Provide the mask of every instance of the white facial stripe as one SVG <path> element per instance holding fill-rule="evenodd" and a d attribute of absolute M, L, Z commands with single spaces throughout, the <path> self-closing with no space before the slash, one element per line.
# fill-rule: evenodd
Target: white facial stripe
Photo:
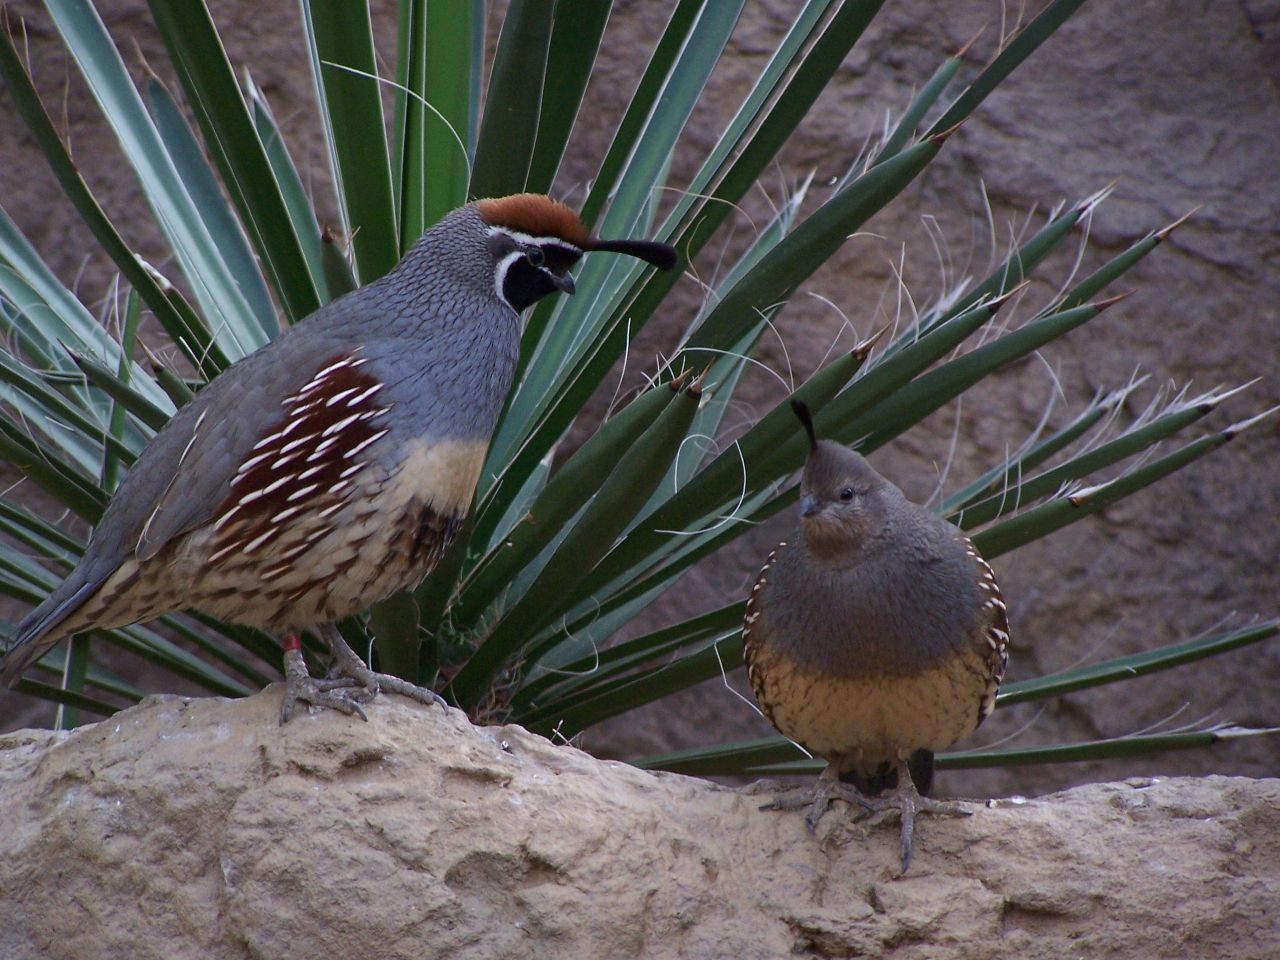
<path fill-rule="evenodd" d="M 524 245 L 535 245 L 545 247 L 551 245 L 555 245 L 560 247 L 570 254 L 580 256 L 584 252 L 581 248 L 558 236 L 535 237 L 531 235 L 505 227 L 493 226 L 486 231 L 490 236 L 500 233 L 508 237 L 517 243 Z"/>
<path fill-rule="evenodd" d="M 512 265 L 517 261 L 524 258 L 523 251 L 513 251 L 502 258 L 497 265 L 495 272 L 495 293 L 499 300 L 515 312 L 515 308 L 508 302 L 504 294 L 504 287 L 507 274 Z"/>

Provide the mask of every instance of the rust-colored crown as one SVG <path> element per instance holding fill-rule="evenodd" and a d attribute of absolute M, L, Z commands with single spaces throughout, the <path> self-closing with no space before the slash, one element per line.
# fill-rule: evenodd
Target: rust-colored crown
<path fill-rule="evenodd" d="M 676 251 L 665 243 L 641 240 L 606 240 L 591 236 L 578 215 L 565 205 L 541 194 L 526 193 L 477 201 L 474 208 L 488 225 L 504 227 L 535 237 L 557 237 L 585 251 L 606 251 L 637 257 L 663 270 L 673 269 L 677 263 Z"/>
<path fill-rule="evenodd" d="M 581 248 L 588 239 L 588 231 L 576 213 L 565 205 L 541 194 L 523 193 L 503 197 L 480 200 L 475 205 L 480 216 L 488 225 L 506 227 L 534 237 L 559 237 Z"/>

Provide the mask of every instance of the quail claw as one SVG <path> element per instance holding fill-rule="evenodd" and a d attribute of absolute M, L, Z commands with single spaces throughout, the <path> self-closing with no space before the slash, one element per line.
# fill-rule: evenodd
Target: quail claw
<path fill-rule="evenodd" d="M 286 683 L 280 718 L 280 725 L 287 723 L 293 714 L 297 703 L 301 701 L 316 707 L 328 707 L 348 715 L 356 715 L 367 722 L 367 716 L 351 692 L 352 681 L 348 678 L 335 678 L 317 679 L 310 677 L 301 650 L 287 650 L 284 655 Z"/>
<path fill-rule="evenodd" d="M 901 823 L 900 843 L 901 869 L 899 876 L 905 875 L 909 867 L 913 850 L 915 819 L 918 813 L 928 813 L 953 816 L 971 816 L 973 811 L 960 803 L 935 800 L 919 795 L 904 761 L 899 767 L 898 786 L 880 798 L 864 802 L 869 814 L 882 812 L 895 813 L 899 816 Z"/>

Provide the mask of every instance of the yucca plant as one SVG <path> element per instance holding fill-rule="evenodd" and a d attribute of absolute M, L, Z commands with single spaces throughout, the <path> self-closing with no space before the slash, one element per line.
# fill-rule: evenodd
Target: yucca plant
<path fill-rule="evenodd" d="M 173 258 L 160 271 L 139 260 L 80 177 L 24 66 L 16 23 L 0 40 L 0 74 L 62 187 L 121 276 L 107 316 L 96 317 L 57 279 L 7 216 L 0 215 L 0 318 L 8 345 L 0 354 L 0 453 L 76 517 L 91 524 L 144 442 L 206 379 L 329 299 L 385 273 L 425 227 L 469 198 L 552 189 L 609 16 L 609 4 L 513 0 L 504 19 L 482 99 L 484 5 L 477 0 L 400 0 L 396 51 L 376 51 L 369 9 L 363 3 L 302 1 L 298 56 L 309 58 L 340 218 L 338 231 L 323 228 L 262 92 L 230 62 L 203 2 L 150 0 L 181 90 L 132 82 L 103 20 L 88 0 L 48 0 L 48 15 L 121 145 Z M 354 642 L 368 636 L 381 669 L 436 688 L 478 720 L 505 719 L 563 737 L 740 665 L 740 600 L 618 643 L 612 640 L 692 567 L 792 502 L 806 446 L 784 401 L 744 430 L 728 431 L 725 418 L 760 338 L 811 274 L 931 164 L 951 134 L 1083 1 L 1054 0 L 975 71 L 959 53 L 945 58 L 877 141 L 819 198 L 809 182 L 798 185 L 714 280 L 649 380 L 567 456 L 561 442 L 647 321 L 674 310 L 668 295 L 679 279 L 636 263 L 588 259 L 577 278 L 578 295 L 543 303 L 528 318 L 519 375 L 496 434 L 470 519 L 456 545 L 415 593 L 394 598 L 343 629 Z M 654 237 L 674 244 L 691 263 L 703 256 L 882 6 L 881 2 L 806 1 L 718 139 L 687 182 L 671 183 L 671 156 L 742 11 L 743 0 L 678 0 L 580 204 L 585 222 L 602 235 Z M 902 324 L 842 352 L 793 390 L 816 411 L 820 433 L 872 452 L 997 371 L 1089 322 L 1118 298 L 1109 288 L 1177 225 L 1158 226 L 1084 279 L 1053 277 L 1058 292 L 1029 307 L 1028 278 L 1090 218 L 1107 191 L 1054 211 L 984 278 L 958 283 Z M 1010 440 L 1015 451 L 940 504 L 991 558 L 1048 535 L 1196 461 L 1254 422 L 1235 423 L 1166 450 L 1231 392 L 1161 395 L 1142 416 L 1121 421 L 1132 383 L 1097 397 L 1064 424 Z M 106 715 L 145 693 L 113 673 L 108 648 L 122 648 L 213 694 L 243 695 L 272 680 L 280 649 L 273 638 L 190 614 L 78 638 L 19 688 L 74 710 Z M 83 550 L 82 533 L 40 519 L 19 491 L 0 498 L 0 590 L 34 604 Z M 1277 633 L 1274 619 L 1222 631 L 1148 653 L 1008 686 L 1001 703 L 1043 698 L 1209 657 Z M 941 766 L 1036 762 L 1198 746 L 1241 730 L 1210 728 L 1024 752 L 1010 749 L 941 759 Z M 788 770 L 805 762 L 793 744 L 774 738 L 636 761 L 703 774 Z M 149 312 L 184 365 L 165 367 L 137 337 L 141 315 Z"/>

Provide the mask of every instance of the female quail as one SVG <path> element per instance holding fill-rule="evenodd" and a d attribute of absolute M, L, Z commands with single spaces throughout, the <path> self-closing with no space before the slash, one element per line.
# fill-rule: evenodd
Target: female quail
<path fill-rule="evenodd" d="M 215 378 L 158 432 L 119 485 L 74 572 L 20 624 L 0 675 L 7 686 L 62 638 L 87 630 L 120 626 L 190 607 L 226 620 L 286 634 L 284 723 L 298 700 L 354 714 L 382 688 L 431 702 L 440 698 L 403 680 L 371 672 L 342 639 L 333 623 L 417 582 L 430 570 L 456 533 L 466 512 L 517 362 L 522 312 L 549 293 L 575 290 L 569 271 L 586 251 L 611 251 L 638 257 L 666 270 L 676 265 L 675 251 L 661 243 L 593 239 L 574 212 L 542 195 L 524 194 L 472 203 L 449 214 L 421 237 L 396 268 L 384 277 L 321 308 Z M 308 675 L 296 633 L 307 627 L 327 642 L 334 654 L 336 678 L 318 681 Z"/>
<path fill-rule="evenodd" d="M 991 568 L 959 530 L 924 507 L 911 503 L 857 453 L 831 441 L 817 441 L 808 410 L 798 402 L 792 404 L 809 434 L 811 448 L 802 478 L 801 525 L 765 562 L 747 604 L 743 636 L 748 675 L 764 715 L 786 736 L 829 762 L 814 788 L 800 800 L 778 799 L 768 809 L 809 806 L 806 822 L 812 831 L 834 798 L 875 810 L 895 810 L 900 814 L 902 872 L 909 866 L 916 812 L 967 814 L 963 806 L 921 798 L 907 765 L 917 751 L 939 751 L 970 733 L 990 714 L 1007 661 L 1008 629 L 1006 609 Z M 885 764 L 897 772 L 897 784 L 883 799 L 869 800 L 841 776 L 864 784 L 882 782 Z"/>

